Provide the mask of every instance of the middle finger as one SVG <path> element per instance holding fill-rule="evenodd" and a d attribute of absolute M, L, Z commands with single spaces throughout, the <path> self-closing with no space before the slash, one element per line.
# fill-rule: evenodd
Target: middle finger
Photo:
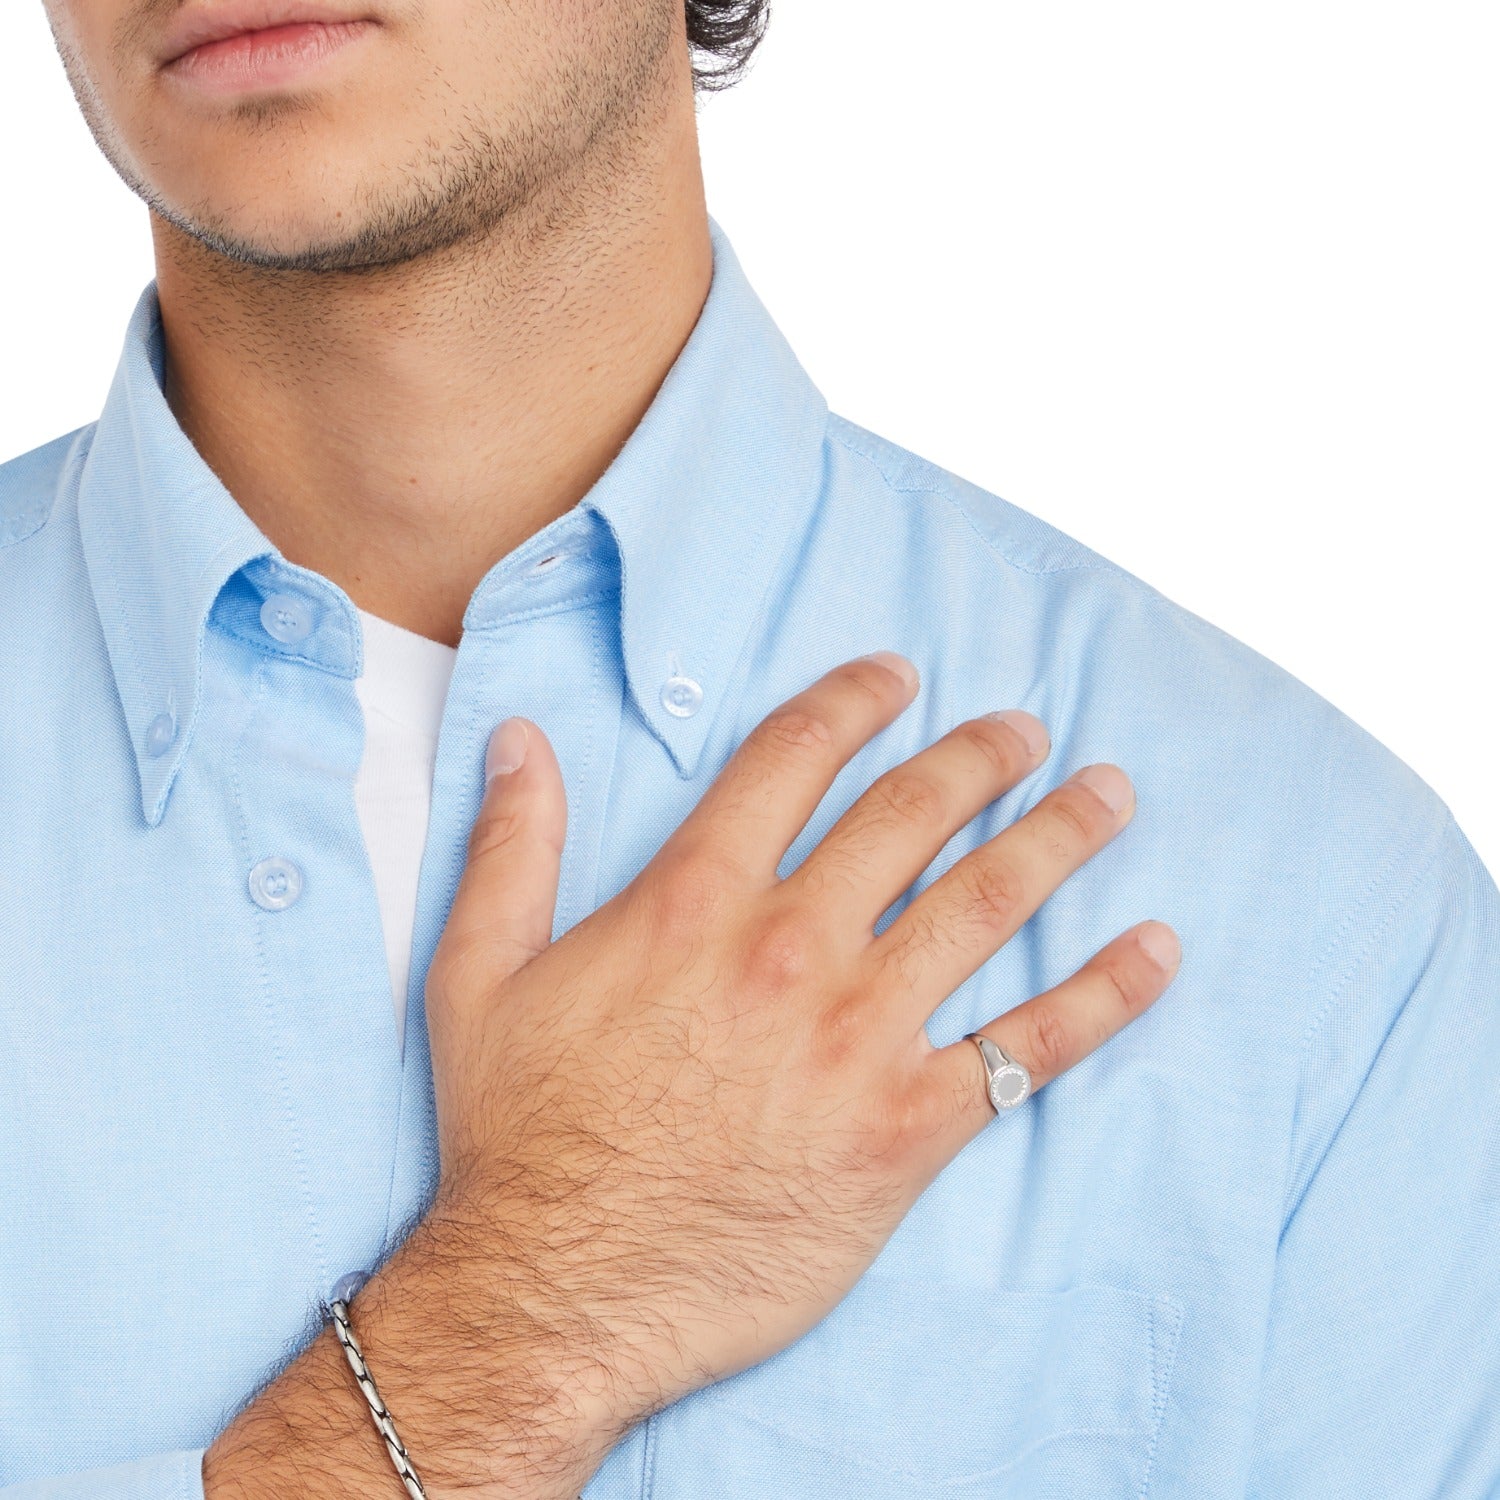
<path fill-rule="evenodd" d="M 1042 722 L 1024 710 L 1010 709 L 962 722 L 922 751 L 884 772 L 849 806 L 789 878 L 816 892 L 825 889 L 830 879 L 859 911 L 868 933 L 891 904 L 913 883 L 957 830 L 1039 766 L 1049 750 L 1049 738 Z"/>
<path fill-rule="evenodd" d="M 876 940 L 872 956 L 881 968 L 893 964 L 901 992 L 916 996 L 922 1025 L 935 1008 L 1009 939 L 1068 876 L 1100 850 L 1126 825 L 1134 811 L 1134 791 L 1122 769 L 1106 763 L 1086 767 L 1050 792 L 1014 824 L 963 857 L 921 893 Z"/>

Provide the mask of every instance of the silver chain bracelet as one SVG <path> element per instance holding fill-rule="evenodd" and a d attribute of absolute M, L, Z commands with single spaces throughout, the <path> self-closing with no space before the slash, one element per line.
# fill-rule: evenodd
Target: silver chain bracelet
<path fill-rule="evenodd" d="M 355 1271 L 342 1276 L 332 1290 L 329 1308 L 335 1331 L 358 1384 L 369 1406 L 375 1425 L 386 1445 L 398 1475 L 413 1500 L 427 1500 L 426 1493 L 369 1371 L 348 1317 L 348 1302 L 369 1279 L 367 1273 Z"/>
<path fill-rule="evenodd" d="M 427 1500 L 425 1489 L 414 1468 L 366 1364 L 348 1317 L 348 1302 L 369 1279 L 368 1273 L 356 1271 L 344 1274 L 334 1285 L 328 1306 L 335 1331 L 350 1367 L 369 1406 L 376 1427 L 385 1442 L 399 1477 L 413 1500 Z"/>

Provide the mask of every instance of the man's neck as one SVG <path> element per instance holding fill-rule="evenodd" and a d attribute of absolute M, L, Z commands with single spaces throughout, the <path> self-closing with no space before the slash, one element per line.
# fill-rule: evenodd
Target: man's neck
<path fill-rule="evenodd" d="M 637 425 L 698 319 L 711 279 L 713 257 L 692 115 L 628 164 L 630 192 L 621 192 L 618 159 L 592 183 L 554 184 L 508 218 L 486 241 L 367 273 L 270 272 L 228 261 L 153 215 L 158 287 L 167 352 L 166 398 L 184 431 L 242 508 L 286 557 L 339 583 L 359 607 L 454 647 L 473 588 L 493 564 L 584 497 Z"/>

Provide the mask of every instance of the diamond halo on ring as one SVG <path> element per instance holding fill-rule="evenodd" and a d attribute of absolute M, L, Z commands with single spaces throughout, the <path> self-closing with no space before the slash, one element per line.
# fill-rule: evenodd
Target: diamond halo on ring
<path fill-rule="evenodd" d="M 1017 1107 L 1030 1095 L 1032 1086 L 1030 1072 L 989 1038 L 976 1032 L 966 1034 L 966 1038 L 974 1041 L 978 1047 L 985 1066 L 987 1082 L 987 1095 L 997 1114 Z"/>

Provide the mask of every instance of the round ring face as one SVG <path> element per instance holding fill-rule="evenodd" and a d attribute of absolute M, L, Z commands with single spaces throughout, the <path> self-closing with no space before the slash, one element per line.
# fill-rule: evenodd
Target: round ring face
<path fill-rule="evenodd" d="M 992 1103 L 997 1110 L 1013 1108 L 1023 1102 L 1030 1092 L 1030 1078 L 1026 1070 L 1017 1065 L 1007 1064 L 994 1072 L 989 1081 L 989 1095 Z"/>

